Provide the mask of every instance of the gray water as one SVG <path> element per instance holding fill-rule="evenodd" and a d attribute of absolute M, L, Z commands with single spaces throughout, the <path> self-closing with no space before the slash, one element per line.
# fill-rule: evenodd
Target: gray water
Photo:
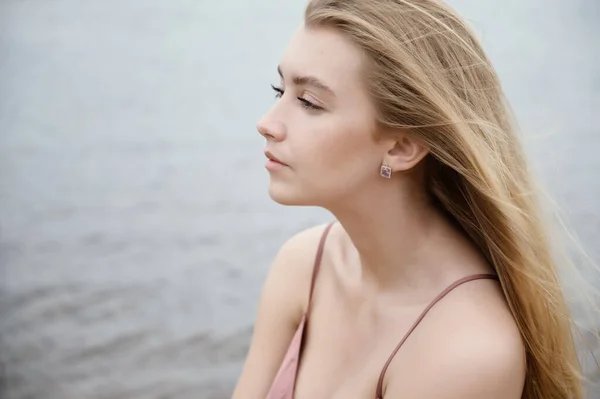
<path fill-rule="evenodd" d="M 247 348 L 261 285 L 275 252 L 288 236 L 302 228 L 329 220 L 329 214 L 316 208 L 282 208 L 270 201 L 266 192 L 267 176 L 263 168 L 262 143 L 254 123 L 273 101 L 268 84 L 277 82 L 275 67 L 290 35 L 301 20 L 304 0 L 158 1 L 5 0 L 0 3 L 0 235 L 1 288 L 0 359 L 2 366 L 2 397 L 11 399 L 66 398 L 227 398 L 237 378 Z M 597 115 L 600 108 L 599 8 L 597 1 L 521 0 L 489 1 L 457 0 L 452 2 L 476 28 L 497 68 L 527 138 L 526 144 L 536 170 L 567 213 L 569 220 L 589 252 L 598 259 L 596 244 L 600 235 L 600 179 L 594 176 L 600 167 Z"/>

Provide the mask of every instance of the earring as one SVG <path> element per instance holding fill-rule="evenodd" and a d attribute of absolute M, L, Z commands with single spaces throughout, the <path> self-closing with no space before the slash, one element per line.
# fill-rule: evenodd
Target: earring
<path fill-rule="evenodd" d="M 382 164 L 380 170 L 380 175 L 385 178 L 391 178 L 392 172 L 392 168 L 385 164 Z"/>

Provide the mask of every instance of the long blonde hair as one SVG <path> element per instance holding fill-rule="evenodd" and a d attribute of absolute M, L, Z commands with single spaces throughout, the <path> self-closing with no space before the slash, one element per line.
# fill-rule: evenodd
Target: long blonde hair
<path fill-rule="evenodd" d="M 572 322 L 537 196 L 538 192 L 529 170 L 511 113 L 496 73 L 475 36 L 457 14 L 440 0 L 314 0 L 309 2 L 305 14 L 305 23 L 308 28 L 323 27 L 335 29 L 360 48 L 365 56 L 365 82 L 378 110 L 377 123 L 388 131 L 401 129 L 414 135 L 429 147 L 427 187 L 433 199 L 465 231 L 496 270 L 512 313 L 521 333 L 527 352 L 527 374 L 523 399 L 583 399 L 581 370 L 572 331 Z"/>

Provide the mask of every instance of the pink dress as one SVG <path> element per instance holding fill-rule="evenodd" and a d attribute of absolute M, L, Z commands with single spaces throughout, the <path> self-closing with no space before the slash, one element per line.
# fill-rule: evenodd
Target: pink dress
<path fill-rule="evenodd" d="M 312 295 L 316 278 L 319 270 L 323 253 L 326 238 L 333 224 L 333 222 L 328 225 L 324 231 L 319 244 L 314 265 L 309 296 L 309 300 L 307 308 L 295 333 L 290 343 L 284 358 L 277 374 L 267 395 L 266 399 L 293 399 L 296 379 L 302 347 L 304 334 L 312 301 Z M 386 371 L 393 358 L 405 341 L 418 325 L 432 307 L 447 294 L 455 288 L 464 283 L 475 280 L 482 279 L 491 279 L 498 280 L 498 276 L 491 274 L 477 274 L 462 278 L 456 281 L 449 286 L 434 299 L 423 311 L 396 347 L 391 353 L 381 370 L 377 385 L 374 389 L 374 398 L 379 399 L 383 399 L 383 379 Z"/>

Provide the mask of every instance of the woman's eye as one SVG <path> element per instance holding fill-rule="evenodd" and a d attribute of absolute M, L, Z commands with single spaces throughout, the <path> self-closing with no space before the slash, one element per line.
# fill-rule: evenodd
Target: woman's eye
<path fill-rule="evenodd" d="M 300 97 L 298 97 L 298 99 L 301 103 L 302 107 L 309 110 L 323 110 L 323 108 L 316 105 L 307 100 Z"/>
<path fill-rule="evenodd" d="M 297 97 L 297 99 L 300 103 L 303 108 L 307 110 L 314 111 L 323 110 L 323 108 L 318 106 L 311 102 L 301 97 Z M 271 87 L 275 93 L 275 98 L 278 99 L 282 97 L 285 91 L 281 88 L 273 85 L 271 85 Z"/>
<path fill-rule="evenodd" d="M 282 89 L 273 85 L 271 85 L 271 87 L 274 91 L 275 93 L 275 98 L 281 98 L 284 92 Z"/>

